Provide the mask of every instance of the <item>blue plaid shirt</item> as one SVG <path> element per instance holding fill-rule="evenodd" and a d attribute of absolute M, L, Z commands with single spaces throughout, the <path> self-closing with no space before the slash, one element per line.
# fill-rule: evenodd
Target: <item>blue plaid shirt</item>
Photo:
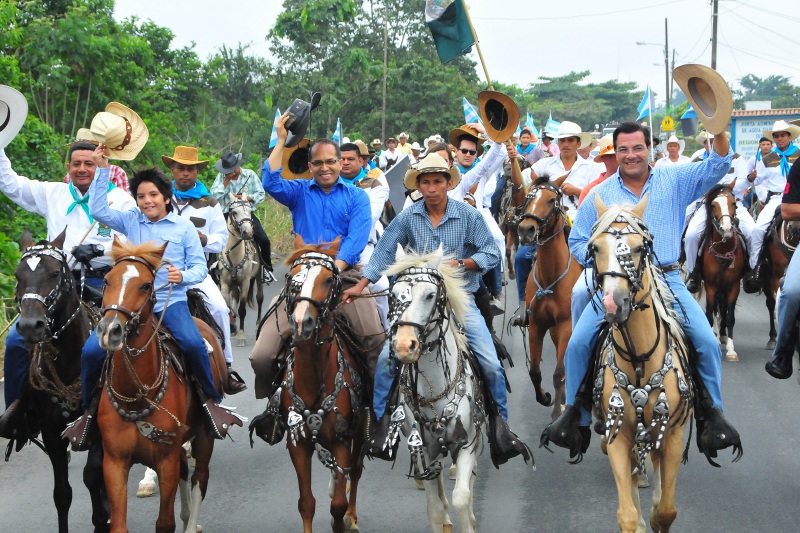
<path fill-rule="evenodd" d="M 411 249 L 420 254 L 436 251 L 441 244 L 445 254 L 450 255 L 457 259 L 473 259 L 481 271 L 465 270 L 466 290 L 474 293 L 479 288 L 479 276 L 497 265 L 500 260 L 500 254 L 483 217 L 478 210 L 464 203 L 448 199 L 444 216 L 437 227 L 433 228 L 425 207 L 425 201 L 418 202 L 405 209 L 388 225 L 378 241 L 371 258 L 363 271 L 363 276 L 374 282 L 378 280 L 385 269 L 394 263 L 397 244 Z"/>
<path fill-rule="evenodd" d="M 733 151 L 723 158 L 713 151 L 703 162 L 684 165 L 674 165 L 651 169 L 649 177 L 644 186 L 642 194 L 650 193 L 648 204 L 644 213 L 644 220 L 654 237 L 654 250 L 662 265 L 670 265 L 679 261 L 681 246 L 681 236 L 684 225 L 686 208 L 697 198 L 704 194 L 723 178 L 730 169 Z M 569 238 L 570 249 L 575 259 L 584 267 L 587 251 L 587 245 L 592 233 L 592 227 L 598 218 L 594 203 L 595 195 L 599 196 L 606 206 L 625 204 L 635 205 L 642 199 L 625 186 L 618 172 L 590 191 L 578 210 Z"/>

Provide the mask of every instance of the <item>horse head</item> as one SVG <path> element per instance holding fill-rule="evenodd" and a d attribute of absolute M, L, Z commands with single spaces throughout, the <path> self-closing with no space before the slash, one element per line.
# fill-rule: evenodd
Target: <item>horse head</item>
<path fill-rule="evenodd" d="M 229 201 L 228 222 L 228 228 L 231 233 L 238 236 L 244 240 L 252 240 L 254 232 L 252 218 L 252 206 L 245 196 L 238 196 L 228 192 Z"/>
<path fill-rule="evenodd" d="M 549 230 L 553 234 L 560 214 L 562 214 L 562 194 L 560 186 L 566 176 L 552 182 L 546 177 L 538 178 L 530 187 L 523 210 L 518 227 L 518 233 L 521 245 L 542 244 L 541 239 Z"/>
<path fill-rule="evenodd" d="M 16 300 L 20 310 L 20 316 L 16 329 L 26 342 L 33 344 L 48 340 L 54 336 L 53 325 L 55 317 L 65 309 L 68 294 L 74 290 L 74 282 L 63 247 L 66 234 L 66 228 L 52 242 L 42 241 L 37 244 L 33 243 L 30 233 L 26 230 L 21 243 L 23 250 L 22 258 L 15 272 L 17 281 Z"/>
<path fill-rule="evenodd" d="M 103 298 L 103 306 L 100 310 L 101 319 L 96 328 L 99 345 L 105 350 L 116 351 L 126 345 L 129 335 L 135 335 L 140 327 L 150 315 L 156 300 L 155 277 L 168 243 L 161 245 L 147 243 L 137 246 L 121 242 L 115 235 L 111 253 L 114 265 L 105 277 L 106 285 Z"/>
<path fill-rule="evenodd" d="M 643 216 L 648 200 L 648 192 L 632 210 L 621 206 L 606 207 L 598 195 L 595 195 L 595 205 L 598 217 L 588 244 L 588 252 L 594 264 L 594 275 L 595 285 L 601 293 L 601 303 L 606 321 L 612 324 L 620 324 L 627 321 L 631 313 L 642 301 L 636 302 L 637 293 L 649 294 L 649 287 L 645 287 L 644 270 L 652 249 L 652 237 L 643 221 Z"/>
<path fill-rule="evenodd" d="M 707 211 L 707 219 L 712 221 L 713 227 L 723 240 L 727 240 L 733 237 L 739 224 L 736 215 L 736 201 L 732 191 L 729 187 L 725 186 L 717 185 L 709 191 L 706 197 L 705 204 Z"/>
<path fill-rule="evenodd" d="M 298 234 L 295 239 L 295 252 L 287 259 L 290 269 L 287 279 L 285 291 L 287 302 L 287 313 L 294 342 L 304 342 L 314 339 L 325 323 L 330 321 L 330 314 L 339 302 L 342 293 L 340 272 L 334 261 L 340 245 L 340 238 L 336 238 L 333 242 L 316 245 L 306 245 Z"/>

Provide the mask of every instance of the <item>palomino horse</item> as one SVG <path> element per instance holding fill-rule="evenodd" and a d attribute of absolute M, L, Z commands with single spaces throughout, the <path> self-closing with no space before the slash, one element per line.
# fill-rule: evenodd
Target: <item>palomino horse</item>
<path fill-rule="evenodd" d="M 246 200 L 229 193 L 229 214 L 227 222 L 229 237 L 225 248 L 219 257 L 219 272 L 221 293 L 232 314 L 231 327 L 232 333 L 237 333 L 237 346 L 246 346 L 246 337 L 244 326 L 247 305 L 254 307 L 254 296 L 258 306 L 256 324 L 260 321 L 264 297 L 263 292 L 263 282 L 261 276 L 261 259 L 253 240 L 252 205 Z M 238 315 L 239 321 L 238 328 L 235 321 Z"/>
<path fill-rule="evenodd" d="M 477 526 L 473 510 L 473 490 L 476 477 L 478 448 L 481 441 L 485 417 L 481 382 L 477 368 L 469 361 L 466 337 L 460 329 L 464 321 L 464 311 L 468 296 L 463 287 L 463 279 L 444 261 L 442 249 L 430 254 L 405 253 L 398 247 L 396 262 L 385 274 L 398 276 L 392 285 L 390 299 L 390 347 L 402 365 L 399 380 L 399 391 L 396 404 L 387 408 L 392 420 L 384 447 L 394 447 L 401 431 L 407 438 L 414 478 L 423 481 L 427 499 L 427 511 L 434 533 L 453 532 L 442 473 L 443 458 L 450 452 L 456 469 L 455 484 L 452 498 L 462 532 L 473 532 Z"/>
<path fill-rule="evenodd" d="M 514 254 L 519 245 L 519 236 L 517 230 L 520 216 L 525 203 L 526 192 L 524 186 L 515 185 L 510 175 L 512 171 L 510 163 L 507 162 L 505 189 L 502 196 L 498 216 L 500 220 L 500 227 L 505 236 L 505 253 L 509 279 L 515 279 L 516 275 L 514 268 Z"/>
<path fill-rule="evenodd" d="M 726 360 L 731 361 L 738 361 L 738 356 L 735 350 L 732 334 L 735 321 L 735 307 L 748 258 L 742 238 L 738 232 L 738 220 L 736 216 L 736 200 L 730 187 L 723 185 L 716 185 L 707 193 L 704 201 L 706 212 L 706 224 L 702 252 L 702 276 L 706 300 L 706 315 L 713 328 L 715 315 L 719 318 L 719 342 L 726 347 Z"/>
<path fill-rule="evenodd" d="M 588 245 L 595 265 L 594 279 L 608 326 L 599 351 L 594 384 L 595 415 L 603 422 L 608 455 L 616 482 L 619 501 L 617 520 L 621 531 L 629 533 L 646 531 L 637 488 L 638 474 L 644 471 L 646 456 L 651 455 L 654 471 L 654 488 L 650 524 L 655 532 L 668 532 L 677 515 L 675 503 L 675 488 L 682 454 L 685 425 L 690 421 L 693 393 L 683 332 L 672 307 L 671 294 L 654 262 L 651 236 L 642 219 L 648 194 L 631 212 L 622 206 L 605 207 L 597 195 L 595 201 L 599 217 Z"/>
<path fill-rule="evenodd" d="M 311 487 L 311 458 L 315 450 L 319 461 L 332 472 L 329 489 L 331 500 L 332 529 L 336 533 L 358 529 L 356 506 L 358 488 L 363 466 L 358 462 L 364 442 L 363 409 L 368 403 L 365 399 L 367 367 L 352 354 L 335 310 L 341 301 L 342 281 L 339 270 L 334 261 L 339 248 L 339 241 L 317 245 L 305 245 L 299 237 L 295 241 L 296 251 L 286 260 L 290 266 L 285 290 L 287 310 L 292 336 L 292 348 L 287 360 L 280 386 L 270 400 L 268 409 L 277 414 L 288 429 L 287 445 L 297 476 L 300 494 L 298 505 L 305 533 L 311 533 L 316 504 Z M 349 500 L 347 496 L 347 480 L 351 482 Z"/>
<path fill-rule="evenodd" d="M 58 516 L 58 532 L 68 532 L 68 516 L 72 498 L 72 489 L 69 483 L 67 443 L 60 437 L 66 426 L 81 414 L 81 388 L 80 384 L 81 350 L 90 332 L 90 319 L 81 301 L 63 249 L 66 229 L 52 242 L 43 241 L 36 245 L 28 238 L 23 238 L 23 256 L 15 273 L 17 280 L 16 298 L 20 309 L 20 317 L 17 327 L 18 332 L 32 348 L 28 390 L 20 401 L 19 409 L 28 410 L 41 430 L 44 448 L 51 462 L 54 476 L 53 496 Z M 95 532 L 108 531 L 108 513 L 102 473 L 102 450 L 99 443 L 91 447 L 84 471 L 84 481 L 90 493 L 92 504 L 92 521 Z M 28 439 L 28 428 L 21 428 L 22 435 L 16 437 L 18 452 Z M 7 452 L 6 459 L 13 445 L 12 441 Z"/>
<path fill-rule="evenodd" d="M 793 221 L 784 221 L 779 207 L 771 224 L 765 236 L 764 243 L 762 274 L 762 288 L 766 297 L 766 305 L 769 313 L 770 325 L 769 339 L 766 350 L 774 350 L 777 337 L 777 332 L 775 322 L 775 311 L 776 299 L 781 279 L 784 275 L 794 252 L 800 242 L 800 223 Z"/>
<path fill-rule="evenodd" d="M 156 532 L 172 532 L 175 528 L 174 504 L 179 482 L 181 491 L 181 516 L 185 531 L 195 532 L 201 504 L 205 497 L 209 474 L 209 465 L 214 445 L 201 402 L 188 378 L 178 371 L 174 356 L 180 352 L 173 341 L 162 338 L 153 310 L 157 288 L 153 283 L 168 242 L 161 246 L 146 242 L 138 247 L 115 240 L 112 249 L 114 266 L 107 276 L 100 322 L 97 327 L 99 346 L 114 353 L 107 363 L 98 414 L 98 421 L 104 452 L 103 469 L 110 502 L 112 531 L 126 532 L 128 474 L 133 463 L 145 464 L 157 471 L 160 489 L 160 506 Z M 211 368 L 217 390 L 221 391 L 226 367 L 219 339 L 207 324 L 195 318 L 198 329 L 211 349 Z M 189 486 L 187 460 L 181 443 L 191 440 L 195 469 Z"/>
<path fill-rule="evenodd" d="M 537 401 L 544 406 L 553 405 L 552 417 L 553 421 L 560 415 L 565 398 L 565 375 L 564 358 L 568 342 L 572 333 L 571 304 L 572 289 L 580 274 L 580 265 L 572 259 L 564 232 L 567 225 L 566 216 L 561 204 L 562 193 L 559 187 L 562 179 L 552 182 L 545 177 L 537 179 L 529 189 L 518 229 L 520 242 L 527 245 L 533 244 L 537 245 L 537 257 L 526 287 L 527 323 L 529 331 L 530 364 L 529 375 L 534 387 Z M 553 376 L 553 383 L 555 390 L 555 402 L 549 392 L 544 392 L 542 386 L 541 361 L 544 338 L 548 330 L 557 350 L 557 363 Z"/>

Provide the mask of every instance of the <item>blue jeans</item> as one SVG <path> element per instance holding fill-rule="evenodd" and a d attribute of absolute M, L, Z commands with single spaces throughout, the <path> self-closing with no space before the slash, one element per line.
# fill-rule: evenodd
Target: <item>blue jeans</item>
<path fill-rule="evenodd" d="M 505 421 L 508 417 L 505 375 L 501 364 L 498 358 L 488 329 L 474 302 L 471 295 L 466 312 L 465 322 L 466 336 L 469 344 L 476 356 L 491 393 L 500 413 Z M 389 340 L 387 340 L 379 356 L 376 369 L 373 391 L 373 407 L 377 418 L 383 417 L 392 383 L 397 372 L 398 363 L 395 357 L 390 358 Z"/>
<path fill-rule="evenodd" d="M 533 267 L 533 260 L 535 256 L 536 249 L 536 245 L 519 245 L 514 261 L 516 274 L 516 281 L 518 292 L 518 297 L 520 302 L 525 302 L 525 294 L 527 282 Z"/>
<path fill-rule="evenodd" d="M 796 340 L 793 336 L 794 326 L 800 311 L 800 258 L 800 253 L 795 253 L 792 258 L 787 268 L 781 294 L 778 303 L 777 317 L 778 321 L 778 334 L 774 354 L 794 351 Z"/>
<path fill-rule="evenodd" d="M 697 370 L 702 378 L 711 398 L 713 406 L 722 409 L 721 384 L 721 353 L 718 342 L 702 309 L 686 288 L 678 270 L 666 273 L 665 278 L 677 298 L 673 306 L 679 317 L 683 318 L 678 301 L 685 307 L 687 318 L 683 319 L 683 329 L 698 353 Z M 596 309 L 591 305 L 585 305 L 577 321 L 573 315 L 573 332 L 569 341 L 565 357 L 566 377 L 566 400 L 571 403 L 576 395 L 589 366 L 603 322 L 603 314 L 599 297 L 595 296 Z M 577 288 L 584 283 L 582 275 L 573 291 L 573 299 L 583 294 L 584 301 L 588 303 L 588 296 L 584 288 Z M 582 410 L 581 425 L 590 425 L 591 416 L 588 410 Z"/>
<path fill-rule="evenodd" d="M 205 395 L 218 403 L 222 400 L 215 387 L 211 373 L 210 360 L 205 343 L 197 328 L 191 315 L 186 301 L 179 301 L 169 305 L 163 318 L 163 323 L 169 330 L 182 350 L 188 365 Z M 83 407 L 86 411 L 91 403 L 93 390 L 99 384 L 103 363 L 108 353 L 99 346 L 96 331 L 93 331 L 83 348 L 81 363 L 81 371 L 83 402 Z M 161 313 L 155 313 L 160 319 Z"/>
<path fill-rule="evenodd" d="M 485 280 L 486 286 L 493 298 L 500 295 L 502 291 L 502 272 L 500 264 L 499 264 L 487 272 L 482 278 Z"/>

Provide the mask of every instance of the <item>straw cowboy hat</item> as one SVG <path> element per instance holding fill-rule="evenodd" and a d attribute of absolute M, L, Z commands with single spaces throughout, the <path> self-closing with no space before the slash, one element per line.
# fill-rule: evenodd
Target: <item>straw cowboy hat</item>
<path fill-rule="evenodd" d="M 28 105 L 24 96 L 17 90 L 5 85 L 0 85 L 0 149 L 8 145 L 16 136 L 21 129 L 27 117 L 28 109 Z"/>
<path fill-rule="evenodd" d="M 96 114 L 91 123 L 90 131 L 95 140 L 106 146 L 110 159 L 128 161 L 134 159 L 145 146 L 149 138 L 149 132 L 146 125 L 139 115 L 127 107 L 117 102 L 111 102 L 106 107 L 105 111 Z"/>
<path fill-rule="evenodd" d="M 176 146 L 172 157 L 163 155 L 161 157 L 164 164 L 169 167 L 175 162 L 185 165 L 198 165 L 198 171 L 202 170 L 209 164 L 209 160 L 198 161 L 198 149 L 194 147 L 180 146 Z"/>
<path fill-rule="evenodd" d="M 714 135 L 702 130 L 695 138 L 696 142 L 701 145 L 707 140 L 712 140 L 714 137 Z M 731 136 L 730 132 L 725 132 L 727 138 L 730 140 Z"/>
<path fill-rule="evenodd" d="M 450 131 L 448 138 L 450 144 L 455 147 L 458 148 L 459 139 L 464 136 L 470 137 L 470 140 L 476 143 L 477 151 L 477 155 L 480 156 L 484 153 L 484 149 L 482 145 L 482 141 L 474 130 L 470 128 L 465 124 Z"/>
<path fill-rule="evenodd" d="M 615 154 L 615 151 L 613 141 L 613 132 L 602 137 L 599 141 L 599 151 L 598 155 L 594 157 L 594 162 L 599 163 L 603 161 L 603 156 L 607 155 L 611 155 Z"/>
<path fill-rule="evenodd" d="M 591 133 L 583 132 L 578 124 L 568 121 L 563 121 L 560 125 L 556 134 L 555 140 L 573 137 L 579 138 L 581 147 L 587 146 L 591 143 L 592 139 Z"/>
<path fill-rule="evenodd" d="M 459 170 L 455 166 L 449 167 L 448 162 L 435 152 L 424 157 L 415 167 L 411 167 L 406 173 L 404 180 L 404 185 L 406 189 L 413 190 L 417 188 L 417 177 L 423 174 L 432 173 L 438 173 L 450 175 L 450 188 L 455 187 L 461 180 L 461 175 Z"/>
<path fill-rule="evenodd" d="M 667 139 L 666 144 L 667 145 L 671 144 L 672 143 L 677 143 L 679 146 L 679 155 L 682 154 L 685 148 L 685 142 L 683 139 L 679 139 L 673 134 Z"/>
<path fill-rule="evenodd" d="M 733 107 L 733 101 L 729 86 L 719 73 L 708 67 L 696 64 L 687 64 L 676 68 L 673 72 L 673 77 L 691 104 L 707 131 L 713 134 L 718 134 L 725 130 L 730 120 Z"/>
<path fill-rule="evenodd" d="M 85 142 L 97 145 L 99 145 L 99 143 L 95 138 L 90 129 L 86 128 L 79 128 L 76 134 L 75 138 L 75 142 Z"/>
<path fill-rule="evenodd" d="M 486 129 L 486 135 L 496 142 L 504 142 L 510 139 L 514 134 L 518 126 L 520 114 L 518 107 L 511 97 L 503 93 L 488 90 L 486 91 L 481 91 L 478 96 L 478 107 L 481 118 Z"/>
<path fill-rule="evenodd" d="M 359 147 L 359 155 L 363 157 L 368 157 L 370 154 L 369 150 L 365 143 L 361 140 L 356 140 L 352 143 Z"/>
<path fill-rule="evenodd" d="M 783 120 L 779 120 L 774 123 L 772 130 L 763 130 L 763 136 L 773 141 L 774 141 L 773 134 L 777 132 L 786 132 L 790 134 L 792 140 L 797 139 L 800 135 L 800 126 L 794 124 L 790 124 Z"/>
<path fill-rule="evenodd" d="M 220 158 L 215 164 L 214 168 L 219 172 L 225 175 L 230 174 L 240 167 L 243 155 L 241 153 L 237 154 L 231 151 L 225 151 Z"/>

